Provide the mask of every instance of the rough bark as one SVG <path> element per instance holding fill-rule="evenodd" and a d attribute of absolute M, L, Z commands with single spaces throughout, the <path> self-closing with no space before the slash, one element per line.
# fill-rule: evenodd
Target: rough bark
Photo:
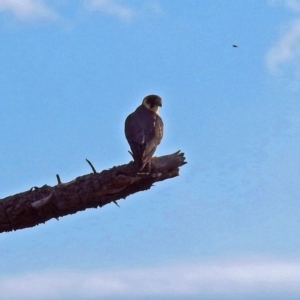
<path fill-rule="evenodd" d="M 57 174 L 58 184 L 54 187 L 46 185 L 40 187 L 34 187 L 27 191 L 1 199 L 0 200 L 0 233 L 34 226 L 54 218 L 58 219 L 60 217 L 90 208 L 94 208 L 101 207 L 112 202 L 118 205 L 115 200 L 124 199 L 131 194 L 145 190 L 150 189 L 154 182 L 162 181 L 179 175 L 179 167 L 186 164 L 184 154 L 179 151 L 173 154 L 152 158 L 152 171 L 150 175 L 141 176 L 137 175 L 133 162 L 119 166 L 97 173 L 91 164 L 90 164 L 94 173 L 81 176 L 68 183 L 61 183 Z"/>

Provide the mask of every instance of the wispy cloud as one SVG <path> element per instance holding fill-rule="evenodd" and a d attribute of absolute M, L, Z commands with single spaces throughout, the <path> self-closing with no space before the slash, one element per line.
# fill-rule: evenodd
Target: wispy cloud
<path fill-rule="evenodd" d="M 118 18 L 119 20 L 127 22 L 139 17 L 146 17 L 159 15 L 162 13 L 162 9 L 160 5 L 157 1 L 150 0 L 138 2 L 138 5 L 130 5 L 128 1 L 116 0 L 81 0 L 76 3 L 77 10 L 86 10 L 90 12 L 96 12 Z M 30 21 L 44 19 L 52 20 L 65 19 L 64 13 L 56 9 L 53 1 L 46 2 L 46 0 L 0 0 L 0 13 L 9 13 L 17 19 L 24 21 Z M 76 4 L 64 1 L 62 6 L 70 8 Z M 56 6 L 61 7 L 61 3 L 54 1 L 57 5 Z"/>
<path fill-rule="evenodd" d="M 290 25 L 275 44 L 269 51 L 266 58 L 268 69 L 273 73 L 277 73 L 280 69 L 283 66 L 290 63 L 291 64 L 299 65 L 300 61 L 300 20 L 294 20 Z"/>
<path fill-rule="evenodd" d="M 192 296 L 203 297 L 207 296 L 224 298 L 231 297 L 244 297 L 263 294 L 268 296 L 286 294 L 300 297 L 300 261 L 269 260 L 263 259 L 251 259 L 249 260 L 219 261 L 188 264 L 179 264 L 150 268 L 102 272 L 94 271 L 90 272 L 59 270 L 41 272 L 1 278 L 0 283 L 1 299 L 63 299 L 75 297 L 81 299 L 117 297 L 131 298 L 148 297 L 162 298 L 179 296 L 184 297 Z"/>
<path fill-rule="evenodd" d="M 136 10 L 128 5 L 124 4 L 121 4 L 113 0 L 90 0 L 86 1 L 86 7 L 87 7 L 91 10 L 93 10 L 101 12 L 110 15 L 115 16 L 121 19 L 126 21 L 130 21 L 136 14 Z"/>
<path fill-rule="evenodd" d="M 281 5 L 285 7 L 285 8 L 294 13 L 291 18 L 293 18 L 288 25 L 287 23 L 282 33 L 274 44 L 269 50 L 266 55 L 266 63 L 267 67 L 271 74 L 276 75 L 280 75 L 289 81 L 289 86 L 297 90 L 299 89 L 300 71 L 300 17 L 298 13 L 300 12 L 300 0 L 271 0 L 270 4 Z"/>
<path fill-rule="evenodd" d="M 285 5 L 286 7 L 287 8 L 295 12 L 300 11 L 300 0 L 273 0 L 273 3 L 281 5 Z"/>
<path fill-rule="evenodd" d="M 0 0 L 0 12 L 9 12 L 15 17 L 22 20 L 45 19 L 51 19 L 56 17 L 56 14 L 53 9 L 46 5 L 46 3 L 41 0 Z"/>
<path fill-rule="evenodd" d="M 288 8 L 292 10 L 298 12 L 296 11 L 300 11 L 300 0 L 286 0 L 285 3 Z"/>
<path fill-rule="evenodd" d="M 148 1 L 142 2 L 141 6 L 137 7 L 138 6 L 132 6 L 123 2 L 116 0 L 86 0 L 85 5 L 89 10 L 93 11 L 97 11 L 101 13 L 116 17 L 123 21 L 132 21 L 134 18 L 142 16 L 157 15 L 161 14 L 162 10 L 160 5 L 154 1 Z"/>
<path fill-rule="evenodd" d="M 300 0 L 269 0 L 269 3 L 272 5 L 280 6 L 284 6 L 288 9 L 293 11 L 296 12 L 300 11 Z"/>

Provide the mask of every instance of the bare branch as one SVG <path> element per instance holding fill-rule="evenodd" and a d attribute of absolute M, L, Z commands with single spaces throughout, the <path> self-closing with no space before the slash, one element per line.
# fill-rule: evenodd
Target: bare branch
<path fill-rule="evenodd" d="M 29 190 L 0 200 L 0 232 L 16 230 L 34 226 L 54 218 L 58 219 L 60 217 L 90 208 L 94 208 L 101 207 L 112 202 L 119 206 L 116 201 L 120 199 L 124 199 L 128 196 L 134 193 L 145 190 L 150 189 L 154 182 L 162 181 L 179 175 L 179 167 L 186 164 L 184 154 L 179 151 L 173 154 L 152 158 L 152 173 L 146 176 L 137 175 L 135 166 L 133 162 L 119 166 L 97 173 L 91 163 L 87 160 L 92 167 L 93 173 L 81 176 L 67 183 L 61 183 L 59 176 L 57 175 L 58 184 L 52 187 L 47 185 L 40 187 L 34 187 Z"/>
<path fill-rule="evenodd" d="M 86 160 L 92 169 L 94 174 L 98 173 L 97 172 L 93 165 L 92 164 L 87 158 Z"/>

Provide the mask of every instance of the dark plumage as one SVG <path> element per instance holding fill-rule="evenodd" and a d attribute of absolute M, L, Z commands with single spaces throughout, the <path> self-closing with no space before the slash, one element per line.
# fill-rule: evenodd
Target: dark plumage
<path fill-rule="evenodd" d="M 136 164 L 138 173 L 150 173 L 151 169 L 151 158 L 155 151 L 163 136 L 163 122 L 161 118 L 157 113 L 159 106 L 162 107 L 162 99 L 156 95 L 149 95 L 144 98 L 142 104 L 132 113 L 126 118 L 125 125 L 125 135 L 131 149 L 133 158 Z"/>

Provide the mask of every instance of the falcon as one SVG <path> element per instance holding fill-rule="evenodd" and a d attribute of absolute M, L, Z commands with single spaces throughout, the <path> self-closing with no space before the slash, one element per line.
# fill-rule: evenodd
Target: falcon
<path fill-rule="evenodd" d="M 157 147 L 160 143 L 163 136 L 163 122 L 161 118 L 158 114 L 158 107 L 162 107 L 162 99 L 157 95 L 148 95 L 143 99 L 142 103 L 133 113 L 129 114 L 125 121 L 125 135 L 131 149 L 130 153 L 132 156 L 136 165 L 138 174 L 149 174 L 151 171 L 151 159 Z"/>

